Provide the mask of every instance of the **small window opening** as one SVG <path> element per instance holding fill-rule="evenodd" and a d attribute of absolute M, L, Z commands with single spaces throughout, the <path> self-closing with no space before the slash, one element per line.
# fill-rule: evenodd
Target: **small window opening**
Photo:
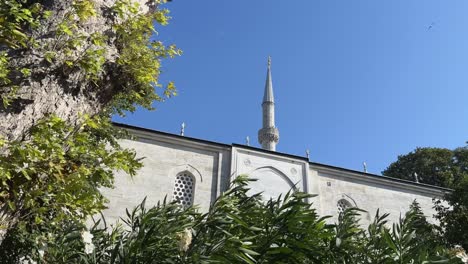
<path fill-rule="evenodd" d="M 175 181 L 173 193 L 173 200 L 182 205 L 185 207 L 193 206 L 194 188 L 195 182 L 194 178 L 190 173 L 186 172 L 182 172 L 182 173 L 177 174 Z"/>

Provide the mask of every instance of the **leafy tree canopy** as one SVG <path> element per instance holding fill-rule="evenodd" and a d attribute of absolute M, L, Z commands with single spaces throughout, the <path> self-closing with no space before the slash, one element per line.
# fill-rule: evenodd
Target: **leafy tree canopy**
<path fill-rule="evenodd" d="M 453 150 L 441 148 L 418 148 L 414 151 L 407 154 L 399 156 L 397 161 L 391 164 L 383 173 L 384 175 L 399 178 L 410 180 L 414 180 L 414 173 L 416 172 L 420 182 L 450 188 L 454 191 L 446 193 L 444 199 L 435 201 L 436 217 L 440 222 L 438 229 L 448 244 L 452 246 L 461 246 L 466 249 L 468 246 L 468 152 L 468 146 L 457 148 Z"/>
<path fill-rule="evenodd" d="M 468 174 L 468 147 L 461 147 L 453 150 L 441 148 L 417 148 L 413 151 L 405 155 L 400 155 L 397 160 L 388 166 L 382 173 L 383 175 L 412 181 L 416 180 L 414 175 L 416 172 L 419 182 L 449 188 L 456 186 L 464 176 Z"/>
<path fill-rule="evenodd" d="M 468 248 L 468 176 L 465 176 L 454 188 L 453 192 L 447 194 L 445 198 L 445 202 L 440 201 L 436 201 L 435 207 L 437 211 L 437 215 L 436 216 L 440 222 L 440 229 L 448 243 L 453 246 L 459 245 L 466 249 Z"/>

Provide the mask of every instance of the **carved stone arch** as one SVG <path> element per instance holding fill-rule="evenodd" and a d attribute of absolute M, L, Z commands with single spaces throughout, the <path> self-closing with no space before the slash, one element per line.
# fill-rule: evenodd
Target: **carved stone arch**
<path fill-rule="evenodd" d="M 352 207 L 358 207 L 357 203 L 356 202 L 349 194 L 343 193 L 335 197 L 335 203 L 339 203 L 337 202 L 341 200 L 347 200 L 345 201 L 349 202 Z"/>
<path fill-rule="evenodd" d="M 334 204 L 338 213 L 339 214 L 343 213 L 347 208 L 357 207 L 357 205 L 355 201 L 350 195 L 343 193 L 341 194 L 336 196 L 334 200 Z"/>
<path fill-rule="evenodd" d="M 248 173 L 246 174 L 249 175 L 250 175 L 258 171 L 265 170 L 270 170 L 274 172 L 278 175 L 290 185 L 290 187 L 294 189 L 295 190 L 297 190 L 296 185 L 296 184 L 292 182 L 290 178 L 282 171 L 279 169 L 272 166 L 264 166 L 256 168 Z"/>
<path fill-rule="evenodd" d="M 249 177 L 257 179 L 257 180 L 250 183 L 249 184 L 250 189 L 249 193 L 253 194 L 256 193 L 262 193 L 262 195 L 265 199 L 276 198 L 280 196 L 285 194 L 292 189 L 295 190 L 298 188 L 295 185 L 287 175 L 279 169 L 272 166 L 263 166 L 254 169 L 247 173 Z"/>
<path fill-rule="evenodd" d="M 169 175 L 174 177 L 175 176 L 178 174 L 183 172 L 186 171 L 193 175 L 193 176 L 197 182 L 198 181 L 203 182 L 203 178 L 202 175 L 198 169 L 197 169 L 193 166 L 189 164 L 184 164 L 180 165 L 177 165 L 172 168 Z"/>
<path fill-rule="evenodd" d="M 343 200 L 347 201 L 351 206 L 352 207 L 359 208 L 358 204 L 356 202 L 351 196 L 351 195 L 344 193 L 341 194 L 336 196 L 334 201 L 336 206 L 338 207 L 338 212 L 340 212 L 339 205 L 340 201 Z M 360 212 L 361 219 L 364 220 L 364 219 L 370 222 L 371 220 L 371 215 L 369 211 L 365 212 Z M 360 209 L 365 209 L 366 211 L 366 208 L 362 208 Z"/>

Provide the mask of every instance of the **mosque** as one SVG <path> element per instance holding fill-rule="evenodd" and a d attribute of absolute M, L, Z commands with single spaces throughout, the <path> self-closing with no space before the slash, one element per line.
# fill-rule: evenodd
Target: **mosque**
<path fill-rule="evenodd" d="M 125 214 L 125 209 L 135 207 L 146 197 L 148 206 L 166 198 L 177 201 L 184 206 L 197 205 L 201 211 L 207 211 L 209 207 L 221 193 L 227 189 L 232 179 L 238 175 L 246 174 L 259 180 L 251 183 L 251 193 L 263 192 L 264 198 L 276 197 L 292 189 L 319 195 L 310 201 L 321 216 L 332 215 L 331 221 L 335 221 L 339 212 L 349 207 L 358 207 L 367 211 L 362 218 L 361 223 L 365 224 L 371 221 L 377 209 L 382 213 L 390 213 L 390 220 L 395 221 L 408 210 L 410 204 L 415 200 L 419 202 L 425 214 L 431 218 L 434 213 L 432 199 L 442 197 L 449 189 L 393 178 L 312 162 L 306 157 L 292 155 L 275 151 L 280 138 L 279 130 L 275 125 L 275 104 L 271 74 L 271 59 L 268 63 L 262 106 L 263 114 L 263 124 L 258 133 L 258 140 L 263 148 L 257 148 L 247 145 L 220 143 L 184 136 L 184 127 L 179 135 L 121 124 L 114 125 L 127 130 L 136 138 L 132 140 L 122 140 L 121 145 L 135 150 L 138 157 L 142 157 L 144 166 L 133 179 L 124 174 L 116 173 L 115 189 L 104 189 L 103 193 L 110 201 L 104 213 L 107 219 L 116 220 Z"/>

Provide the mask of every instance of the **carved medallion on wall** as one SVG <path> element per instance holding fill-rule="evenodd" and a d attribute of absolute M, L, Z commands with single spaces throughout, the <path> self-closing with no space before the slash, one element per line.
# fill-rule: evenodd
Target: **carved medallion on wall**
<path fill-rule="evenodd" d="M 292 175 L 296 175 L 297 174 L 297 170 L 295 168 L 291 168 L 290 172 L 291 172 Z"/>
<path fill-rule="evenodd" d="M 249 160 L 247 157 L 244 161 L 244 165 L 246 166 L 250 166 L 251 164 L 250 158 Z"/>

